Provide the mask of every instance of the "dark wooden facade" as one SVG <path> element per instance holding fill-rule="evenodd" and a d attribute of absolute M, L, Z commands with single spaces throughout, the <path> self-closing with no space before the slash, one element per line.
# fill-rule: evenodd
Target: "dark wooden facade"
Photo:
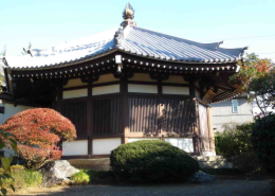
<path fill-rule="evenodd" d="M 219 48 L 220 43 L 204 44 L 178 38 L 136 27 L 132 17 L 127 16 L 111 41 L 103 40 L 102 50 L 96 47 L 100 42 L 89 43 L 63 50 L 64 53 L 68 52 L 67 61 L 47 61 L 50 63 L 34 64 L 30 66 L 9 66 L 9 61 L 3 61 L 7 66 L 5 70 L 7 89 L 1 96 L 16 104 L 55 108 L 71 120 L 76 125 L 78 137 L 75 146 L 80 148 L 81 156 L 88 157 L 106 154 L 105 147 L 110 149 L 119 144 L 133 141 L 137 139 L 162 139 L 166 141 L 181 143 L 192 140 L 192 148 L 190 152 L 197 154 L 203 154 L 203 152 L 214 152 L 213 140 L 208 103 L 219 101 L 237 94 L 238 90 L 228 83 L 229 77 L 237 71 L 239 67 L 237 63 L 244 49 L 227 49 Z M 91 47 L 91 51 L 96 51 L 78 58 L 71 59 L 69 53 L 77 52 L 87 48 Z M 33 56 L 34 62 L 38 62 L 46 56 L 58 58 L 59 52 L 54 55 L 50 54 Z M 77 85 L 67 85 L 76 78 L 81 82 Z M 137 74 L 145 74 L 147 78 L 135 78 Z M 132 31 L 132 36 L 126 39 L 127 32 Z M 103 81 L 101 77 L 108 75 L 109 79 Z M 181 82 L 172 80 L 172 77 L 180 78 Z M 109 142 L 105 139 L 116 138 Z M 159 40 L 166 42 L 159 44 Z M 123 46 L 124 41 L 129 43 Z M 113 146 L 109 146 L 112 141 Z M 133 9 L 130 13 L 134 13 Z"/>
<path fill-rule="evenodd" d="M 9 90 L 12 94 L 14 102 L 35 106 L 52 107 L 56 109 L 70 119 L 76 125 L 78 133 L 78 140 L 88 140 L 88 152 L 87 156 L 93 156 L 92 144 L 94 139 L 107 138 L 121 138 L 122 143 L 128 142 L 128 138 L 192 138 L 194 145 L 194 154 L 200 154 L 204 151 L 213 150 L 213 141 L 209 142 L 213 136 L 209 135 L 203 136 L 201 132 L 202 128 L 199 121 L 199 112 L 198 105 L 202 104 L 207 104 L 208 99 L 214 100 L 223 94 L 216 94 L 221 89 L 227 88 L 232 93 L 236 89 L 230 87 L 224 82 L 217 82 L 222 77 L 227 78 L 233 73 L 235 69 L 234 65 L 224 66 L 224 72 L 218 72 L 217 68 L 213 69 L 199 68 L 201 65 L 191 65 L 186 69 L 183 65 L 170 63 L 172 65 L 159 61 L 137 58 L 130 59 L 129 54 L 115 53 L 87 62 L 74 65 L 68 67 L 45 70 L 9 70 L 13 82 L 9 86 Z M 157 92 L 153 93 L 142 93 L 128 92 L 128 86 L 132 84 L 135 85 L 156 86 Z M 109 85 L 119 85 L 119 92 L 102 95 L 93 95 L 92 89 L 98 87 L 103 87 Z M 185 87 L 189 89 L 188 95 L 166 94 L 162 92 L 164 87 Z M 79 89 L 87 89 L 87 96 L 64 99 L 61 92 L 78 90 Z M 152 81 L 131 80 L 132 76 L 138 73 L 149 74 Z M 114 61 L 114 54 L 123 56 L 123 71 L 118 73 L 117 69 L 118 65 Z M 112 74 L 117 80 L 100 83 L 96 83 L 103 74 Z M 84 83 L 78 86 L 64 87 L 69 80 L 78 78 Z M 168 80 L 169 76 L 175 76 L 183 78 L 188 82 L 185 83 L 175 83 Z M 208 128 L 209 115 L 201 123 Z M 214 92 L 214 94 L 208 93 L 209 91 Z"/>

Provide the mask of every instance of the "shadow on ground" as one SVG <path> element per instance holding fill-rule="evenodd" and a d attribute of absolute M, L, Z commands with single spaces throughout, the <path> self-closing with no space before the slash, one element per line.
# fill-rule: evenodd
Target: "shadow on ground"
<path fill-rule="evenodd" d="M 183 196 L 181 195 L 188 196 L 271 196 L 271 188 L 269 180 L 254 180 L 256 181 L 248 180 L 217 180 L 213 183 L 199 184 L 167 185 L 149 186 L 123 186 L 101 185 L 96 185 L 76 186 L 51 189 L 47 189 L 47 192 L 33 192 L 27 195 L 40 195 L 63 196 L 82 196 L 86 195 L 93 196 Z"/>

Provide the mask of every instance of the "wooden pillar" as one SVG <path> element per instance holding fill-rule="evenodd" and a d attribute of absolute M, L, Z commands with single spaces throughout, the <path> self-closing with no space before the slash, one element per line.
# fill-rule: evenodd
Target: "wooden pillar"
<path fill-rule="evenodd" d="M 194 152 L 195 154 L 200 155 L 202 153 L 201 146 L 201 141 L 202 143 L 200 136 L 201 135 L 200 126 L 199 111 L 199 107 L 198 102 L 196 98 L 193 98 L 194 104 L 193 102 L 194 106 L 195 120 L 194 134 L 193 138 L 194 148 Z"/>
<path fill-rule="evenodd" d="M 196 97 L 195 92 L 195 86 L 194 81 L 195 83 L 194 79 L 190 79 L 188 80 L 189 82 L 189 90 L 190 96 L 191 98 L 195 98 Z"/>
<path fill-rule="evenodd" d="M 128 100 L 128 81 L 127 77 L 121 77 L 120 80 L 120 97 L 121 95 L 120 102 L 120 106 L 121 112 L 120 116 L 121 130 L 121 143 L 123 144 L 127 142 L 126 140 L 127 140 L 126 136 L 128 135 L 129 129 L 129 117 Z"/>
<path fill-rule="evenodd" d="M 190 99 L 192 99 L 193 100 L 194 108 L 195 122 L 193 134 L 194 154 L 200 155 L 201 153 L 201 146 L 200 129 L 199 112 L 199 108 L 197 98 L 196 100 L 195 87 L 195 78 L 191 78 L 193 77 L 191 76 L 186 77 L 186 78 L 189 83 L 189 87 Z"/>
<path fill-rule="evenodd" d="M 88 146 L 87 144 L 88 152 L 88 157 L 91 157 L 93 153 L 92 145 L 93 141 L 92 137 L 93 135 L 93 109 L 92 92 L 92 83 L 90 80 L 88 83 L 88 92 L 87 109 L 87 126 L 86 124 L 87 130 L 86 129 L 87 133 Z"/>
<path fill-rule="evenodd" d="M 209 134 L 208 132 L 209 140 L 209 151 L 213 153 L 214 154 L 216 153 L 215 148 L 215 140 L 214 133 L 212 125 L 212 108 L 208 106 L 207 109 L 207 118 L 208 130 Z"/>

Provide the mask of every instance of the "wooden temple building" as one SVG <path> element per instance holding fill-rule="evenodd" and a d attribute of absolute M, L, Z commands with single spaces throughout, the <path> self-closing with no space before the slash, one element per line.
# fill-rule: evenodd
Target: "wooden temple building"
<path fill-rule="evenodd" d="M 7 56 L 2 59 L 5 65 L 6 90 L 0 97 L 16 105 L 25 105 L 33 107 L 48 107 L 56 109 L 70 119 L 76 125 L 78 138 L 71 142 L 63 143 L 63 155 L 73 157 L 89 157 L 107 155 L 120 144 L 145 139 L 162 139 L 192 154 L 207 155 L 215 154 L 211 124 L 210 111 L 208 104 L 232 97 L 236 94 L 236 89 L 229 84 L 229 77 L 240 69 L 237 63 L 242 57 L 245 48 L 227 49 L 220 47 L 221 42 L 211 43 L 200 43 L 160 33 L 138 27 L 134 21 L 134 10 L 128 4 L 123 12 L 123 21 L 117 30 L 104 32 L 93 36 L 53 47 L 49 49 L 29 49 L 24 56 Z"/>

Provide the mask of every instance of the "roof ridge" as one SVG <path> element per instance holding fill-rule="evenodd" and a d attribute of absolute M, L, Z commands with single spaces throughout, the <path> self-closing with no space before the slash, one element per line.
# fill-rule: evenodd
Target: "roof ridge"
<path fill-rule="evenodd" d="M 123 40 L 127 37 L 130 31 L 133 27 L 134 26 L 127 25 L 124 27 L 120 26 L 117 31 L 116 31 L 114 36 L 115 44 L 115 48 L 120 49 L 122 48 L 122 44 Z"/>

